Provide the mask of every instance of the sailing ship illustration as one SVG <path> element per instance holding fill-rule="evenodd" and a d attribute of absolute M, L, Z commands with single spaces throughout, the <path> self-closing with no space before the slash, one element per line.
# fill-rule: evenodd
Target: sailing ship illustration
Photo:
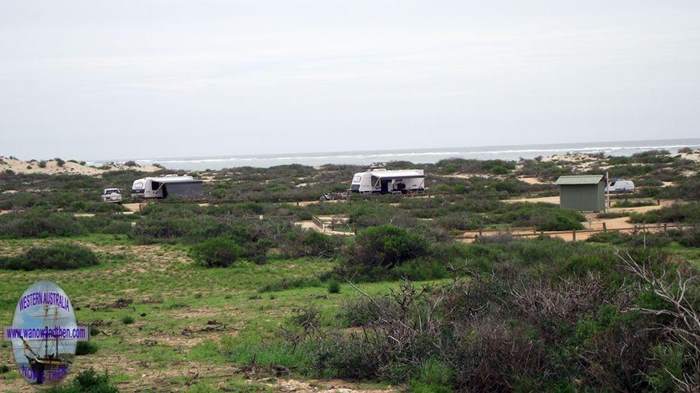
<path fill-rule="evenodd" d="M 55 327 L 64 326 L 61 322 L 68 319 L 70 323 L 74 323 L 74 319 L 71 315 L 63 316 L 59 316 L 58 311 L 58 307 L 54 306 L 44 305 L 43 313 L 39 314 L 31 315 L 32 317 L 41 318 L 42 324 L 48 334 L 44 334 L 41 340 L 32 345 L 23 337 L 21 338 L 23 346 L 23 351 L 24 355 L 27 359 L 32 376 L 33 383 L 42 384 L 61 380 L 67 373 L 72 361 L 74 355 L 72 350 L 67 348 L 68 344 L 67 341 L 75 341 L 50 334 L 50 331 Z M 53 313 L 49 312 L 52 307 Z"/>

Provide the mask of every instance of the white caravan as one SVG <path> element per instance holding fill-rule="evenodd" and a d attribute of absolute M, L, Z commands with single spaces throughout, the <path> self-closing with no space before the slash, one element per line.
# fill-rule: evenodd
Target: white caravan
<path fill-rule="evenodd" d="M 356 173 L 353 178 L 351 188 L 351 192 L 370 193 L 395 193 L 399 192 L 404 193 L 408 192 L 423 191 L 425 188 L 425 176 L 423 170 L 388 170 L 381 168 L 379 169 L 371 169 L 365 172 Z"/>
<path fill-rule="evenodd" d="M 145 199 L 156 198 L 162 199 L 171 196 L 189 198 L 196 198 L 202 196 L 202 180 L 196 180 L 190 176 L 181 176 L 170 175 L 162 177 L 148 177 L 135 180 L 132 186 L 132 197 Z"/>

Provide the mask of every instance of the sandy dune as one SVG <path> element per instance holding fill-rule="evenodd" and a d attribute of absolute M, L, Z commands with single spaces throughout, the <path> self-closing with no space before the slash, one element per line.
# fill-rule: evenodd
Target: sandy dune
<path fill-rule="evenodd" d="M 0 173 L 9 170 L 15 173 L 26 174 L 72 174 L 94 176 L 98 176 L 106 172 L 124 170 L 134 170 L 144 172 L 155 172 L 163 169 L 153 165 L 142 166 L 137 164 L 137 166 L 127 166 L 121 163 L 110 164 L 108 168 L 99 168 L 82 164 L 77 162 L 65 161 L 61 166 L 57 160 L 46 160 L 42 168 L 39 161 L 34 160 L 28 161 L 0 156 Z"/>

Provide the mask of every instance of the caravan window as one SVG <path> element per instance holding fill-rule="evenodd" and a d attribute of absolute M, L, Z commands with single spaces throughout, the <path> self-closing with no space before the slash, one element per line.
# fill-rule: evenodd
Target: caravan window
<path fill-rule="evenodd" d="M 355 175 L 352 181 L 352 183 L 358 184 L 356 183 L 361 183 L 361 175 L 357 175 L 356 177 Z"/>
<path fill-rule="evenodd" d="M 143 182 L 139 181 L 133 184 L 133 189 L 143 189 L 144 187 L 144 186 Z"/>

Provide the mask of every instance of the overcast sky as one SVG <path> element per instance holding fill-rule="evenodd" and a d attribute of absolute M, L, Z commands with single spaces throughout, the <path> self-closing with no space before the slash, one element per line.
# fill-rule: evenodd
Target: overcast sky
<path fill-rule="evenodd" d="M 671 0 L 388 1 L 374 0 L 262 1 L 92 0 L 78 1 L 0 0 L 0 154 L 32 158 L 55 157 L 93 159 L 359 150 L 699 137 L 700 131 L 700 0 Z"/>

